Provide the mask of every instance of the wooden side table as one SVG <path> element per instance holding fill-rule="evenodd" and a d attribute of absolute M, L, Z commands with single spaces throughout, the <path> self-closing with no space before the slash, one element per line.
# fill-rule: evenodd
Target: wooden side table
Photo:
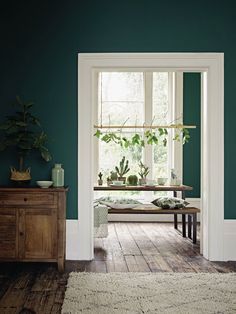
<path fill-rule="evenodd" d="M 16 188 L 2 187 L 0 190 L 0 261 L 6 261 L 57 262 L 59 271 L 64 271 L 65 255 L 66 212 L 66 194 L 69 188 L 50 188 L 46 189 L 36 188 Z"/>

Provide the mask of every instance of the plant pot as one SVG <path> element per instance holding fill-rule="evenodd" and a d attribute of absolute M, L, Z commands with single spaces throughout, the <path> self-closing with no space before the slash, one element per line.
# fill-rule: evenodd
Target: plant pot
<path fill-rule="evenodd" d="M 107 186 L 109 186 L 113 183 L 112 182 L 111 180 L 107 180 Z"/>
<path fill-rule="evenodd" d="M 146 178 L 140 178 L 139 181 L 139 185 L 145 185 L 147 182 Z"/>
<path fill-rule="evenodd" d="M 101 186 L 103 185 L 103 180 L 101 179 L 98 180 L 98 185 Z"/>
<path fill-rule="evenodd" d="M 119 176 L 118 181 L 123 181 L 124 185 L 126 182 L 126 177 L 120 177 Z"/>

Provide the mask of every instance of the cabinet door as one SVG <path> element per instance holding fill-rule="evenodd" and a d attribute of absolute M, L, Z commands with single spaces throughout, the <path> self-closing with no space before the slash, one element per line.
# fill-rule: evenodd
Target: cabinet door
<path fill-rule="evenodd" d="M 40 208 L 32 208 L 30 209 L 20 209 L 19 220 L 19 255 L 21 259 L 32 259 L 36 260 L 45 259 L 55 259 L 57 256 L 57 217 L 55 209 Z"/>
<path fill-rule="evenodd" d="M 12 209 L 0 208 L 0 258 L 7 259 L 13 259 L 17 257 L 17 248 L 18 250 L 17 241 L 17 231 L 16 233 L 17 225 L 17 211 L 16 209 Z"/>

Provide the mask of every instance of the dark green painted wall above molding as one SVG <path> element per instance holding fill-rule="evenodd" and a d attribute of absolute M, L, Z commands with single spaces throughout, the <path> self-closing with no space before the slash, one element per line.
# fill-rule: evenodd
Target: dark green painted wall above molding
<path fill-rule="evenodd" d="M 8 110 L 8 105 L 17 93 L 26 99 L 34 100 L 36 104 L 35 109 L 51 139 L 50 147 L 54 156 L 54 161 L 63 163 L 66 175 L 66 184 L 70 185 L 68 208 L 68 218 L 76 218 L 77 197 L 77 52 L 225 52 L 225 219 L 236 219 L 236 210 L 230 205 L 233 200 L 233 186 L 234 180 L 232 171 L 235 161 L 236 143 L 234 139 L 236 128 L 234 121 L 236 113 L 235 99 L 236 47 L 236 34 L 235 5 L 234 1 L 214 1 L 206 0 L 192 1 L 129 0 L 112 1 L 102 0 L 40 1 L 18 1 L 10 0 L 0 4 L 0 28 L 1 38 L 0 61 L 0 98 L 1 102 L 0 113 L 1 118 Z M 52 164 L 44 165 L 40 160 L 28 161 L 32 168 L 33 179 L 49 176 Z M 0 184 L 8 182 L 8 164 L 14 164 L 14 158 L 1 153 L 0 158 Z"/>
<path fill-rule="evenodd" d="M 200 149 L 201 127 L 200 123 L 201 119 L 201 73 L 184 73 L 183 82 L 183 110 L 184 114 L 183 116 L 184 124 L 192 125 L 196 125 L 196 129 L 189 129 L 190 135 L 191 137 L 189 143 L 184 145 L 183 154 L 183 173 L 184 183 L 193 187 L 192 191 L 186 193 L 186 197 L 200 198 L 200 166 L 201 154 Z"/>

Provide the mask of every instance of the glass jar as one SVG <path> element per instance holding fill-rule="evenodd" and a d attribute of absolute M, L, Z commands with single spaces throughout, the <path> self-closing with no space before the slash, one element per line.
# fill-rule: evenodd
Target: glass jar
<path fill-rule="evenodd" d="M 52 169 L 52 176 L 53 186 L 56 187 L 63 187 L 64 185 L 64 169 L 62 168 L 62 164 L 55 164 L 53 168 Z"/>

